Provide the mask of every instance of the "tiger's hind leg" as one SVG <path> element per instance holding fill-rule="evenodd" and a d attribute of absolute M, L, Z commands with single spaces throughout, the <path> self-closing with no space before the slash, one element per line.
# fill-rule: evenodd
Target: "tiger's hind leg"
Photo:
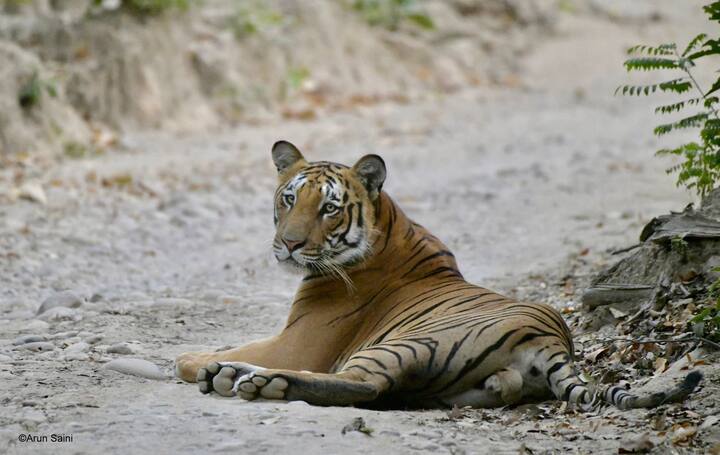
<path fill-rule="evenodd" d="M 467 406 L 478 408 L 492 408 L 515 404 L 521 401 L 523 394 L 523 378 L 520 372 L 511 368 L 506 368 L 498 371 L 489 377 L 479 386 L 450 397 L 442 399 L 441 402 L 449 407 L 456 406 L 460 407 Z"/>

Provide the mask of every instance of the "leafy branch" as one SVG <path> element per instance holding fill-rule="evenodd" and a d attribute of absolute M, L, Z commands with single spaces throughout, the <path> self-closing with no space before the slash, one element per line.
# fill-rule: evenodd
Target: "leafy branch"
<path fill-rule="evenodd" d="M 674 148 L 658 150 L 657 155 L 676 155 L 683 159 L 681 163 L 667 169 L 668 173 L 677 173 L 677 184 L 695 190 L 699 196 L 704 198 L 720 181 L 720 115 L 718 111 L 719 96 L 713 95 L 720 90 L 720 77 L 718 77 L 709 89 L 704 90 L 695 77 L 692 70 L 700 61 L 710 56 L 720 55 L 720 38 L 709 38 L 707 34 L 701 33 L 696 36 L 686 45 L 680 54 L 676 43 L 667 43 L 656 46 L 640 45 L 631 47 L 627 52 L 631 57 L 623 63 L 628 72 L 639 71 L 660 71 L 675 70 L 680 72 L 681 76 L 659 83 L 647 85 L 624 85 L 617 88 L 615 93 L 627 96 L 650 96 L 657 92 L 673 93 L 684 96 L 682 100 L 659 106 L 655 110 L 656 114 L 664 115 L 680 113 L 692 107 L 696 111 L 678 120 L 658 125 L 654 130 L 654 135 L 661 136 L 678 130 L 691 129 L 699 129 L 699 141 L 687 143 Z M 720 1 L 715 1 L 703 7 L 710 21 L 720 22 Z M 687 98 L 687 93 L 694 90 L 698 96 Z"/>

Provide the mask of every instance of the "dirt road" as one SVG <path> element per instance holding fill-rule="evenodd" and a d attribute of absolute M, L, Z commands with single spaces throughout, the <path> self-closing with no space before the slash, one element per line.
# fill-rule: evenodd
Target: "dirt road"
<path fill-rule="evenodd" d="M 22 200 L 0 204 L 0 380 L 0 445 L 15 453 L 320 453 L 525 453 L 616 453 L 623 440 L 648 432 L 653 444 L 670 444 L 649 427 L 647 411 L 615 412 L 579 416 L 557 412 L 557 404 L 488 411 L 471 411 L 449 418 L 445 411 L 381 412 L 347 408 L 320 408 L 301 403 L 255 402 L 201 395 L 196 388 L 173 379 L 149 380 L 102 369 L 110 358 L 131 357 L 154 361 L 170 376 L 174 357 L 181 352 L 241 344 L 273 333 L 281 327 L 298 279 L 279 270 L 269 253 L 272 236 L 271 198 L 275 180 L 268 147 L 280 137 L 296 142 L 310 159 L 327 159 L 350 164 L 364 153 L 378 153 L 388 161 L 387 189 L 409 215 L 441 237 L 455 253 L 466 279 L 509 293 L 540 298 L 560 306 L 573 305 L 580 294 L 560 297 L 543 278 L 567 267 L 569 258 L 588 248 L 585 263 L 592 265 L 606 260 L 605 250 L 633 244 L 643 223 L 656 214 L 683 207 L 690 199 L 662 170 L 670 163 L 651 157 L 658 145 L 649 133 L 656 122 L 649 101 L 612 97 L 613 87 L 628 80 L 620 65 L 626 45 L 665 37 L 684 39 L 693 34 L 696 15 L 688 13 L 676 25 L 565 17 L 558 32 L 523 61 L 525 77 L 517 87 L 469 90 L 451 96 L 430 94 L 425 102 L 364 107 L 311 122 L 285 122 L 244 127 L 222 135 L 179 137 L 137 133 L 123 139 L 124 148 L 98 158 L 68 161 L 36 176 L 47 192 L 47 206 Z M 81 307 L 34 316 L 42 301 L 68 290 L 84 301 Z M 37 353 L 12 344 L 23 334 L 44 337 L 53 349 Z M 22 433 L 72 435 L 72 442 L 16 442 Z M 340 431 L 356 417 L 362 417 L 373 434 Z M 706 414 L 710 393 L 703 391 L 688 406 Z M 119 353 L 106 352 L 116 343 L 126 343 Z"/>

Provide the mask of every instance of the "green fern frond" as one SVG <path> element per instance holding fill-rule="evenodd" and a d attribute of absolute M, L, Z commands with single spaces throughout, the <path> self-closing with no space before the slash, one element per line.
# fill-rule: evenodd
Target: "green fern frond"
<path fill-rule="evenodd" d="M 673 69 L 678 68 L 677 60 L 673 59 L 654 57 L 640 57 L 626 60 L 624 64 L 628 71 L 637 71 L 639 70 L 646 71 L 662 69 Z"/>

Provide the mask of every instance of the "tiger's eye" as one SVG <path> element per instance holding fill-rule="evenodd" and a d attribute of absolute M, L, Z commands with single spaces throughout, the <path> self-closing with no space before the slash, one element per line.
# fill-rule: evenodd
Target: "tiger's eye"
<path fill-rule="evenodd" d="M 327 203 L 323 208 L 324 212 L 327 214 L 331 214 L 337 211 L 339 208 L 333 204 L 329 203 Z"/>

